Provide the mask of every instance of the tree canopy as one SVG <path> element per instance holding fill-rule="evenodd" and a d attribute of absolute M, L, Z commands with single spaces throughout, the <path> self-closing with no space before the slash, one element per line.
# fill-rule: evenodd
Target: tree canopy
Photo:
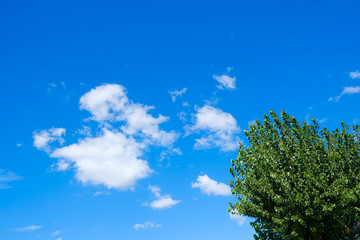
<path fill-rule="evenodd" d="M 359 125 L 350 127 L 343 123 L 341 129 L 329 130 L 325 127 L 321 128 L 314 118 L 311 123 L 304 122 L 300 125 L 295 117 L 287 115 L 285 111 L 281 111 L 281 119 L 271 110 L 271 118 L 266 114 L 263 123 L 257 120 L 255 124 L 249 125 L 249 131 L 244 131 L 251 146 L 246 146 L 240 143 L 238 158 L 232 161 L 230 171 L 234 179 L 230 183 L 233 195 L 239 200 L 234 204 L 230 204 L 230 211 L 253 218 L 252 226 L 256 232 L 255 239 L 360 239 L 360 146 Z"/>

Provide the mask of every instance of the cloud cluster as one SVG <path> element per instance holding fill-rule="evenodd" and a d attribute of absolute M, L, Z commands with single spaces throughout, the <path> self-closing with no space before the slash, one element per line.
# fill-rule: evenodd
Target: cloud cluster
<path fill-rule="evenodd" d="M 191 184 L 192 188 L 198 188 L 200 189 L 202 193 L 209 195 L 220 196 L 230 196 L 231 194 L 231 190 L 229 186 L 224 183 L 218 182 L 210 178 L 206 175 L 199 175 L 196 182 Z"/>
<path fill-rule="evenodd" d="M 132 227 L 136 230 L 143 229 L 154 228 L 158 228 L 163 226 L 161 224 L 157 224 L 153 222 L 148 221 L 143 224 L 136 224 Z"/>
<path fill-rule="evenodd" d="M 149 203 L 151 204 L 144 204 L 147 205 L 154 209 L 163 209 L 170 208 L 174 205 L 178 204 L 181 201 L 177 200 L 173 200 L 171 196 L 169 195 L 163 195 L 159 192 L 161 192 L 161 190 L 159 187 L 151 186 L 150 184 L 149 189 L 154 195 L 156 199 L 151 202 Z"/>
<path fill-rule="evenodd" d="M 85 184 L 100 185 L 121 190 L 132 189 L 138 180 L 148 177 L 152 172 L 145 158 L 145 151 L 152 145 L 156 145 L 170 148 L 179 136 L 173 131 L 168 132 L 161 129 L 159 125 L 170 118 L 161 115 L 154 117 L 148 113 L 153 107 L 135 103 L 128 99 L 125 88 L 117 84 L 106 84 L 97 87 L 85 94 L 80 99 L 80 109 L 90 111 L 91 117 L 87 119 L 97 121 L 102 128 L 99 134 L 92 137 L 90 133 L 84 138 L 78 139 L 78 142 L 49 152 L 48 144 L 57 140 L 63 142 L 61 136 L 65 133 L 65 129 L 60 128 L 41 131 L 34 133 L 34 145 L 39 149 L 48 151 L 51 157 L 58 159 L 55 169 L 63 171 L 71 167 L 75 169 L 75 177 L 81 182 Z M 114 122 L 122 124 L 119 128 L 115 128 Z"/>
<path fill-rule="evenodd" d="M 213 146 L 218 147 L 223 151 L 235 150 L 238 146 L 239 139 L 236 135 L 240 130 L 234 117 L 229 113 L 224 112 L 220 109 L 209 105 L 206 105 L 201 108 L 198 108 L 196 113 L 193 115 L 194 119 L 193 124 L 184 126 L 188 133 L 199 132 L 203 132 L 204 136 L 196 140 L 195 149 L 201 149 L 212 148 Z"/>

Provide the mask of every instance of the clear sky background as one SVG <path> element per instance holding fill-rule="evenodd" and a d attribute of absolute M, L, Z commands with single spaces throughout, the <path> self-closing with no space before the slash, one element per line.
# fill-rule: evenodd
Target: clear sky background
<path fill-rule="evenodd" d="M 1 104 L 0 211 L 0 240 L 30 240 L 34 239 L 57 240 L 133 240 L 252 239 L 251 219 L 228 214 L 228 202 L 235 202 L 228 188 L 230 160 L 236 158 L 238 142 L 248 143 L 243 133 L 251 122 L 273 109 L 279 114 L 282 108 L 302 122 L 315 118 L 324 126 L 334 129 L 340 126 L 341 121 L 351 124 L 360 121 L 359 105 L 360 101 L 360 0 L 281 1 L 89 1 L 14 1 L 1 1 L 0 8 L 0 100 Z"/>

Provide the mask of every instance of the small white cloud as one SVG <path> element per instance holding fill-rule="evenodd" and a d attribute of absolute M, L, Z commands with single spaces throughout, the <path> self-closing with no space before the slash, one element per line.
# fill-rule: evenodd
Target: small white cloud
<path fill-rule="evenodd" d="M 64 87 L 62 88 L 67 89 L 66 85 L 64 81 L 60 81 L 60 84 Z"/>
<path fill-rule="evenodd" d="M 240 226 L 242 226 L 246 221 L 246 220 L 245 216 L 240 215 L 233 213 L 229 213 L 230 219 L 234 221 Z"/>
<path fill-rule="evenodd" d="M 150 185 L 148 186 L 150 187 L 148 187 L 151 192 L 157 197 L 161 197 L 160 191 L 161 193 L 161 188 L 159 187 L 154 186 Z"/>
<path fill-rule="evenodd" d="M 32 231 L 42 228 L 42 226 L 40 225 L 32 225 L 25 227 L 16 229 L 16 231 L 20 231 L 23 232 L 28 231 Z"/>
<path fill-rule="evenodd" d="M 55 240 L 64 240 L 62 238 L 58 238 Z"/>
<path fill-rule="evenodd" d="M 227 89 L 231 90 L 235 89 L 235 87 L 236 77 L 230 77 L 229 75 L 225 74 L 221 75 L 213 75 L 213 77 L 216 81 L 220 83 L 221 84 L 216 87 L 219 89 Z"/>
<path fill-rule="evenodd" d="M 98 191 L 94 193 L 94 196 L 105 195 L 110 195 L 110 193 L 108 192 Z"/>
<path fill-rule="evenodd" d="M 222 196 L 230 196 L 231 194 L 231 190 L 229 186 L 224 183 L 218 182 L 209 178 L 207 175 L 199 175 L 197 179 L 197 182 L 191 184 L 192 188 L 200 188 L 201 192 L 207 194 L 207 195 Z"/>
<path fill-rule="evenodd" d="M 128 102 L 129 101 L 126 95 L 126 91 L 124 87 L 120 85 L 114 84 L 107 84 L 105 85 L 99 86 L 84 95 L 80 99 L 80 109 L 84 109 L 88 111 L 93 115 L 92 119 L 99 122 L 109 120 L 114 120 L 117 112 L 121 111 Z"/>
<path fill-rule="evenodd" d="M 58 141 L 62 144 L 64 143 L 64 138 L 63 140 L 62 136 L 65 135 L 66 130 L 63 128 L 54 128 L 53 126 L 53 128 L 46 130 L 39 131 L 35 131 L 33 134 L 33 138 L 34 140 L 33 144 L 37 149 L 42 150 L 48 152 L 50 151 L 49 144 L 53 142 Z"/>
<path fill-rule="evenodd" d="M 161 152 L 160 155 L 160 162 L 164 160 L 165 159 L 166 159 L 170 160 L 170 156 L 181 155 L 182 155 L 182 153 L 180 149 L 181 148 L 169 148 L 166 150 Z"/>
<path fill-rule="evenodd" d="M 9 186 L 9 182 L 10 182 L 23 179 L 23 177 L 19 176 L 16 174 L 10 171 L 7 171 L 3 169 L 0 169 L 0 190 L 2 190 L 11 188 L 10 184 Z"/>
<path fill-rule="evenodd" d="M 349 76 L 351 79 L 355 79 L 360 78 L 360 73 L 357 69 L 355 72 L 351 72 L 350 71 Z"/>
<path fill-rule="evenodd" d="M 175 102 L 177 97 L 181 97 L 187 90 L 187 88 L 182 88 L 184 89 L 180 90 L 169 91 L 169 93 L 171 96 L 172 101 Z"/>
<path fill-rule="evenodd" d="M 344 89 L 339 96 L 329 98 L 328 101 L 334 101 L 332 100 L 339 101 L 340 98 L 345 95 L 350 95 L 360 93 L 360 86 L 355 86 L 357 87 L 344 87 Z"/>
<path fill-rule="evenodd" d="M 235 68 L 232 67 L 226 67 L 227 73 L 229 73 Z"/>
<path fill-rule="evenodd" d="M 187 107 L 191 105 L 187 102 L 182 102 L 182 106 Z"/>
<path fill-rule="evenodd" d="M 174 205 L 178 204 L 181 201 L 177 200 L 174 200 L 170 197 L 172 196 L 164 196 L 160 198 L 155 200 L 150 203 L 150 207 L 154 209 L 161 209 L 170 208 Z"/>
<path fill-rule="evenodd" d="M 235 134 L 239 132 L 240 128 L 237 126 L 237 122 L 233 116 L 229 113 L 224 112 L 220 109 L 213 107 L 209 105 L 205 105 L 204 107 L 197 109 L 197 113 L 193 115 L 195 119 L 193 125 L 189 125 L 185 126 L 185 130 L 186 130 L 188 134 L 195 132 L 204 132 L 204 136 L 200 138 L 195 140 L 196 141 L 195 146 L 194 144 L 195 149 L 203 149 L 215 147 L 219 147 L 223 151 L 227 151 L 236 149 L 240 140 Z"/>
<path fill-rule="evenodd" d="M 67 170 L 70 166 L 70 163 L 62 159 L 60 160 L 56 163 L 57 169 L 59 171 L 63 171 Z"/>
<path fill-rule="evenodd" d="M 322 118 L 324 119 L 316 119 L 320 124 L 323 123 L 329 119 L 326 118 Z"/>
<path fill-rule="evenodd" d="M 150 185 L 149 188 L 149 190 L 153 193 L 156 198 L 156 199 L 151 202 L 150 203 L 150 204 L 145 203 L 144 205 L 147 206 L 149 206 L 154 209 L 163 209 L 170 208 L 174 205 L 178 204 L 181 201 L 177 200 L 173 200 L 171 196 L 169 195 L 164 195 L 164 196 L 160 193 L 162 188 Z"/>
<path fill-rule="evenodd" d="M 61 230 L 57 230 L 53 232 L 52 235 L 55 236 L 56 236 L 62 233 L 62 231 Z"/>
<path fill-rule="evenodd" d="M 177 114 L 177 115 L 182 122 L 184 123 L 188 121 L 187 118 L 187 113 L 183 111 L 182 111 Z"/>
<path fill-rule="evenodd" d="M 21 147 L 22 145 L 22 143 L 17 143 L 16 145 L 17 147 Z"/>
<path fill-rule="evenodd" d="M 154 228 L 158 228 L 163 226 L 161 224 L 157 224 L 153 222 L 148 221 L 143 224 L 136 224 L 132 227 L 136 230 L 143 229 Z"/>
<path fill-rule="evenodd" d="M 51 91 L 53 90 L 58 86 L 54 83 L 49 83 L 48 85 L 48 89 L 46 90 Z"/>

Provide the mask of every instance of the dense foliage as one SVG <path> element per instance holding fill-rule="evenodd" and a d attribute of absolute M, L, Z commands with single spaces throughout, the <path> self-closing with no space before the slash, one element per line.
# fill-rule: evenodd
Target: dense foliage
<path fill-rule="evenodd" d="M 254 220 L 251 224 L 256 232 L 255 239 L 360 239 L 360 138 L 358 125 L 350 127 L 342 123 L 342 128 L 330 131 L 326 128 L 321 129 L 313 118 L 311 125 L 305 122 L 301 124 L 293 117 L 282 111 L 281 116 L 282 120 L 271 110 L 271 118 L 266 115 L 263 124 L 257 121 L 245 133 L 251 145 L 247 147 L 240 143 L 239 154 L 236 160 L 232 160 L 232 166 L 230 170 L 234 180 L 230 182 L 233 194 L 239 201 L 234 204 L 230 204 L 230 211 L 253 218 Z"/>

